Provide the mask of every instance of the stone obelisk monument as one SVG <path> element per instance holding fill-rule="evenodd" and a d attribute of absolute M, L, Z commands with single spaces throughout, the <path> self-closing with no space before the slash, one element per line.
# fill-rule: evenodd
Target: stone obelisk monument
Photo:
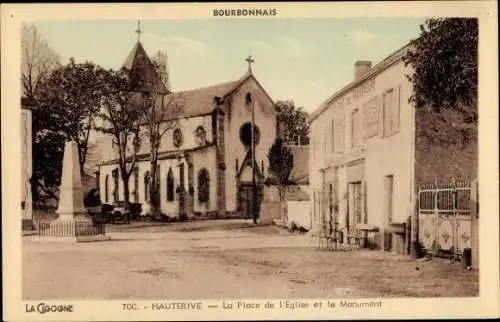
<path fill-rule="evenodd" d="M 91 219 L 87 216 L 87 212 L 84 206 L 84 196 L 79 162 L 77 142 L 71 141 L 65 144 L 63 164 L 58 208 L 56 212 L 59 216 L 57 220 L 62 221 L 68 221 L 68 220 L 81 222 L 82 221 L 91 223 Z"/>
<path fill-rule="evenodd" d="M 51 221 L 48 227 L 40 228 L 38 237 L 58 240 L 85 241 L 97 241 L 110 239 L 105 232 L 105 226 L 101 224 L 95 224 L 87 213 L 87 211 L 84 206 L 84 195 L 81 177 L 78 153 L 78 147 L 75 141 L 69 141 L 65 145 L 58 208 L 55 212 L 60 216 L 55 220 Z"/>

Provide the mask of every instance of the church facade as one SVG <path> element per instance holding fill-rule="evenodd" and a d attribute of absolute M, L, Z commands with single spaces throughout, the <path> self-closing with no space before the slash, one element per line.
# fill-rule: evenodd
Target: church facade
<path fill-rule="evenodd" d="M 163 119 L 168 129 L 162 137 L 158 157 L 160 192 L 160 210 L 169 216 L 221 216 L 236 215 L 244 217 L 251 217 L 251 201 L 262 194 L 262 185 L 267 175 L 268 162 L 267 153 L 277 134 L 276 113 L 273 101 L 252 73 L 249 65 L 248 71 L 240 79 L 207 87 L 167 94 L 163 99 L 162 106 L 167 109 Z M 98 167 L 98 180 L 101 202 L 107 204 L 114 204 L 125 199 L 123 183 L 120 177 L 117 157 L 110 137 L 99 140 L 103 160 Z M 137 157 L 136 166 L 129 181 L 130 201 L 140 203 L 146 212 L 149 199 L 150 146 L 144 136 L 143 143 Z M 142 68 L 141 73 L 147 77 L 154 73 L 151 62 L 139 41 L 125 62 L 127 68 Z M 255 194 L 253 190 L 252 172 L 254 173 L 256 185 L 260 187 Z M 254 137 L 255 157 L 252 161 L 252 137 Z"/>

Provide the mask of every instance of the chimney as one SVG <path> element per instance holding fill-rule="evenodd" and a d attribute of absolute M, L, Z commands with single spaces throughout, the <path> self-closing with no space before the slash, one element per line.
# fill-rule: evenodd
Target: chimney
<path fill-rule="evenodd" d="M 372 65 L 371 61 L 357 61 L 355 64 L 355 80 L 357 80 L 371 69 Z"/>

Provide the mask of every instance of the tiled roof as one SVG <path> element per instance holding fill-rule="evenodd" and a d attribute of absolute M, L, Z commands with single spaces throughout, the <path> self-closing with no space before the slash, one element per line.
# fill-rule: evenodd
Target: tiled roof
<path fill-rule="evenodd" d="M 307 145 L 297 146 L 299 145 L 288 145 L 292 152 L 293 156 L 293 167 L 292 172 L 290 176 L 290 181 L 296 184 L 309 184 L 309 146 Z"/>
<path fill-rule="evenodd" d="M 130 70 L 133 66 L 135 61 L 139 55 L 142 55 L 149 58 L 142 45 L 140 42 L 137 42 L 130 53 L 129 54 L 124 63 L 122 67 Z"/>
<path fill-rule="evenodd" d="M 253 75 L 247 73 L 242 77 L 235 81 L 220 84 L 202 88 L 177 92 L 165 96 L 163 102 L 166 112 L 164 115 L 164 120 L 174 119 L 184 117 L 190 117 L 209 114 L 213 111 L 213 101 L 216 96 L 223 98 L 227 97 L 229 95 Z"/>
<path fill-rule="evenodd" d="M 408 43 L 401 48 L 394 52 L 378 63 L 370 69 L 358 79 L 353 81 L 349 83 L 344 87 L 337 91 L 322 103 L 310 116 L 308 120 L 310 122 L 314 121 L 317 118 L 330 106 L 332 102 L 339 98 L 350 90 L 362 83 L 369 78 L 376 75 L 380 73 L 386 69 L 393 64 L 400 61 L 406 53 L 410 47 L 411 43 Z"/>

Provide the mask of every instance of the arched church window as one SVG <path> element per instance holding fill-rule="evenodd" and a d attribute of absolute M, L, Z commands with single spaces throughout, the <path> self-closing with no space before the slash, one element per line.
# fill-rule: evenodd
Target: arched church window
<path fill-rule="evenodd" d="M 183 141 L 182 132 L 180 128 L 176 128 L 173 133 L 173 142 L 175 147 L 178 148 L 182 145 Z"/>
<path fill-rule="evenodd" d="M 245 97 L 245 103 L 246 105 L 250 105 L 252 102 L 252 98 L 251 93 L 247 93 Z"/>
<path fill-rule="evenodd" d="M 195 132 L 196 140 L 197 144 L 200 145 L 204 145 L 206 142 L 206 131 L 203 126 L 198 126 Z"/>
<path fill-rule="evenodd" d="M 113 179 L 113 185 L 114 183 L 113 190 L 113 202 L 117 202 L 119 198 L 118 193 L 119 195 L 119 190 L 118 192 L 119 186 L 119 178 L 118 169 L 114 169 L 112 173 Z"/>
<path fill-rule="evenodd" d="M 134 202 L 139 202 L 138 196 L 139 192 L 139 174 L 138 169 L 136 166 L 133 171 L 134 175 L 134 188 L 133 192 Z"/>
<path fill-rule="evenodd" d="M 109 175 L 106 175 L 105 180 L 105 202 L 108 202 L 109 198 Z"/>
<path fill-rule="evenodd" d="M 144 175 L 144 190 L 145 202 L 148 202 L 149 200 L 149 190 L 150 178 L 150 174 L 148 170 Z"/>
<path fill-rule="evenodd" d="M 174 178 L 172 169 L 169 167 L 167 178 L 167 201 L 173 201 L 174 199 Z"/>
<path fill-rule="evenodd" d="M 210 180 L 208 171 L 204 168 L 199 171 L 198 176 L 198 199 L 201 203 L 210 201 L 209 200 L 209 196 Z"/>

